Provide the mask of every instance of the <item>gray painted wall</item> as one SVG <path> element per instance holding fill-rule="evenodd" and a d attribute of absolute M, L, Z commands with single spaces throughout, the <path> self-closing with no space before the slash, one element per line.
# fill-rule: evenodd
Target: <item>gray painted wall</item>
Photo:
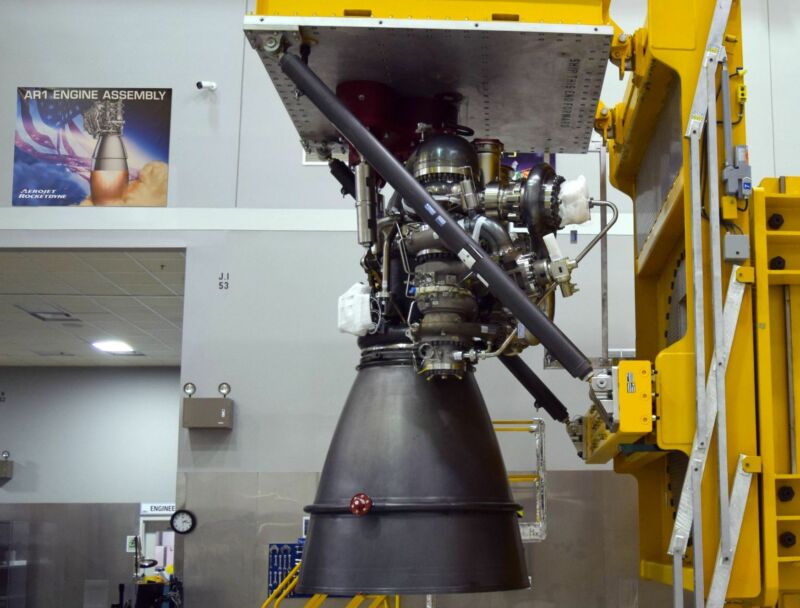
<path fill-rule="evenodd" d="M 170 502 L 175 500 L 175 465 L 180 387 L 178 370 L 171 368 L 7 368 L 0 368 L 0 392 L 4 393 L 5 401 L 0 402 L 0 450 L 9 450 L 15 463 L 14 478 L 0 488 L 0 503 L 107 503 Z"/>
<path fill-rule="evenodd" d="M 131 503 L 94 504 L 64 503 L 43 503 L 39 504 L 0 504 L 0 522 L 12 522 L 12 547 L 15 561 L 26 561 L 24 569 L 14 568 L 15 577 L 25 596 L 23 603 L 10 603 L 10 607 L 40 608 L 67 607 L 105 608 L 118 599 L 117 586 L 121 583 L 126 585 L 126 599 L 131 599 L 133 590 L 133 556 L 125 551 L 126 536 L 138 534 L 139 505 Z"/>

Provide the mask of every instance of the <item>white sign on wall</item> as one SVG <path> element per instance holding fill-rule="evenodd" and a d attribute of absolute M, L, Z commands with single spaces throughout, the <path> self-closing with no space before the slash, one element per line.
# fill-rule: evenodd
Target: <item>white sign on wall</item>
<path fill-rule="evenodd" d="M 171 516 L 176 510 L 176 503 L 140 503 L 140 516 L 155 515 Z"/>

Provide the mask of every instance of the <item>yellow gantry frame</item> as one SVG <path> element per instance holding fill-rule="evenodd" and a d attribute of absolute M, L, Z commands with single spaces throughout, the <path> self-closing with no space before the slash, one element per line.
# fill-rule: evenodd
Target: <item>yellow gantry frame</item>
<path fill-rule="evenodd" d="M 779 539 L 784 532 L 800 536 L 800 477 L 790 464 L 788 373 L 796 377 L 794 367 L 787 372 L 786 317 L 792 320 L 791 342 L 796 353 L 800 347 L 800 264 L 800 178 L 781 181 L 769 180 L 756 190 L 750 203 L 722 198 L 722 218 L 732 221 L 751 237 L 752 263 L 746 263 L 734 280 L 755 285 L 745 291 L 726 374 L 728 469 L 732 476 L 739 454 L 754 457 L 747 461 L 761 463 L 748 499 L 727 597 L 738 605 L 800 607 L 800 546 L 783 546 Z M 689 141 L 682 137 L 683 166 L 664 199 L 652 230 L 641 248 L 636 248 L 637 355 L 653 360 L 656 373 L 656 431 L 644 439 L 669 454 L 690 452 L 695 420 L 692 256 L 702 255 L 706 282 L 711 276 L 708 225 L 705 221 L 703 251 L 691 250 Z M 629 63 L 633 70 L 624 100 L 613 107 L 599 106 L 595 125 L 609 143 L 611 182 L 636 200 L 638 180 L 643 160 L 656 142 L 652 140 L 672 87 L 680 87 L 677 99 L 681 134 L 687 125 L 715 2 L 698 0 L 648 1 L 648 23 L 632 37 Z M 614 468 L 636 475 L 639 484 L 641 575 L 668 583 L 672 578 L 672 567 L 666 555 L 677 494 L 669 489 L 677 480 L 670 477 L 666 456 L 642 462 L 617 454 Z M 716 447 L 711 445 L 703 485 L 704 570 L 708 589 L 719 537 Z M 717 86 L 730 86 L 734 120 L 740 115 L 747 93 L 737 68 L 742 67 L 740 3 L 734 0 L 723 39 L 732 79 Z M 665 334 L 676 274 L 682 259 L 686 276 L 687 334 L 668 346 Z M 712 319 L 709 283 L 705 284 L 706 359 L 710 360 Z M 780 231 L 766 229 L 770 214 L 780 212 L 786 222 Z M 775 497 L 782 485 L 798 491 L 798 498 L 781 502 Z M 745 144 L 744 119 L 733 126 L 733 144 Z M 691 588 L 693 563 L 690 554 L 685 564 L 683 580 Z M 770 269 L 770 262 L 776 255 L 785 258 L 786 270 Z M 723 284 L 730 278 L 730 264 L 723 264 Z M 789 316 L 784 311 L 786 292 L 790 295 Z M 725 152 L 720 148 L 718 157 L 721 164 Z"/>
<path fill-rule="evenodd" d="M 620 361 L 617 374 L 618 382 L 613 389 L 618 396 L 619 409 L 618 429 L 613 433 L 608 430 L 599 411 L 593 406 L 584 417 L 584 458 L 588 464 L 606 463 L 614 457 L 622 444 L 632 444 L 652 431 L 653 427 L 652 401 L 653 397 L 651 365 L 649 361 L 629 361 Z M 638 452 L 634 458 L 651 458 L 651 453 Z"/>
<path fill-rule="evenodd" d="M 609 0 L 499 0 L 475 2 L 468 0 L 335 0 L 328 1 L 314 0 L 256 0 L 256 14 L 278 16 L 361 17 L 408 19 L 490 21 L 514 21 L 544 23 L 606 24 L 610 22 L 608 15 Z"/>
<path fill-rule="evenodd" d="M 797 366 L 792 364 L 800 352 L 800 177 L 765 179 L 755 191 L 751 205 L 752 237 L 755 270 L 759 445 L 763 468 L 761 488 L 763 573 L 765 602 L 773 602 L 780 596 L 780 608 L 800 608 L 800 545 L 785 546 L 779 540 L 786 534 L 800 535 L 800 463 L 796 449 L 792 452 L 792 444 L 799 446 L 798 425 L 791 422 L 789 410 L 794 410 L 800 378 Z M 793 496 L 781 501 L 777 496 L 788 489 Z M 782 223 L 768 224 L 772 215 L 780 216 Z M 780 257 L 784 262 L 783 268 L 777 261 Z"/>

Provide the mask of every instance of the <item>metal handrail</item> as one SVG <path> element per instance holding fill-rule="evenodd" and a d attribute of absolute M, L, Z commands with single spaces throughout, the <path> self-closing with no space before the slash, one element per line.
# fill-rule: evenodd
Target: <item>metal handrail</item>
<path fill-rule="evenodd" d="M 266 608 L 283 592 L 284 588 L 291 584 L 295 580 L 300 568 L 300 562 L 298 562 L 289 572 L 269 596 L 262 604 L 261 608 Z"/>
<path fill-rule="evenodd" d="M 262 604 L 260 608 L 269 608 L 270 604 L 274 608 L 278 608 L 282 601 L 289 596 L 299 583 L 299 572 L 302 562 L 299 560 Z M 390 608 L 389 595 L 370 595 L 356 594 L 348 603 L 346 608 L 357 608 L 367 599 L 372 600 L 367 608 Z M 304 608 L 320 608 L 327 598 L 328 594 L 315 594 L 305 603 Z M 392 608 L 400 608 L 400 596 L 395 594 Z"/>

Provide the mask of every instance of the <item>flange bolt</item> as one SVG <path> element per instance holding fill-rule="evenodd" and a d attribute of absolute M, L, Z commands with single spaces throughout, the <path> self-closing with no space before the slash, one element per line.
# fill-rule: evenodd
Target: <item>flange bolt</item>
<path fill-rule="evenodd" d="M 784 219 L 782 215 L 778 213 L 773 213 L 768 219 L 767 223 L 769 228 L 775 230 L 780 229 L 784 223 Z"/>
<path fill-rule="evenodd" d="M 785 485 L 778 488 L 777 496 L 780 502 L 788 502 L 792 500 L 795 496 L 795 492 L 792 486 Z"/>
<path fill-rule="evenodd" d="M 784 258 L 780 256 L 774 256 L 769 262 L 769 270 L 783 270 L 786 266 L 786 262 Z"/>
<path fill-rule="evenodd" d="M 266 38 L 264 42 L 263 48 L 268 52 L 275 52 L 279 50 L 281 45 L 281 40 L 279 36 L 274 35 Z"/>
<path fill-rule="evenodd" d="M 796 543 L 796 537 L 794 533 L 788 531 L 782 533 L 779 537 L 779 542 L 784 548 L 788 548 L 793 547 Z"/>

